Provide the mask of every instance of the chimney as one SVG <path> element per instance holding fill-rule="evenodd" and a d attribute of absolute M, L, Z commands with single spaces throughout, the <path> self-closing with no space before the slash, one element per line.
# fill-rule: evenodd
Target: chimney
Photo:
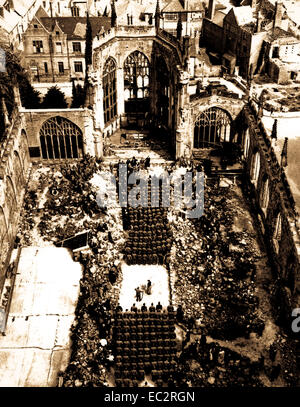
<path fill-rule="evenodd" d="M 273 28 L 280 27 L 281 27 L 281 23 L 283 14 L 283 4 L 280 0 L 276 2 L 275 9 L 274 19 L 273 24 Z"/>
<path fill-rule="evenodd" d="M 255 0 L 251 0 L 251 7 L 253 10 L 254 12 L 256 9 L 257 5 L 257 1 Z"/>
<path fill-rule="evenodd" d="M 213 19 L 215 11 L 215 0 L 209 0 L 208 10 L 208 14 L 207 16 L 209 19 Z"/>

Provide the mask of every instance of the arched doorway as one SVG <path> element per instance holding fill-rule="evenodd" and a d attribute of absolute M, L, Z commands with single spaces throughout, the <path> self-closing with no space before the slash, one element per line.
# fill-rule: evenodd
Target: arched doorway
<path fill-rule="evenodd" d="M 212 107 L 205 111 L 200 114 L 197 118 L 195 122 L 194 129 L 194 148 L 212 148 L 220 145 L 224 142 L 229 142 L 230 140 L 231 128 L 232 120 L 230 116 L 227 112 L 220 108 Z"/>
<path fill-rule="evenodd" d="M 138 51 L 133 51 L 126 59 L 124 63 L 124 87 L 125 109 L 125 113 L 145 113 L 149 111 L 149 94 L 150 72 L 150 66 L 148 58 L 142 53 Z"/>
<path fill-rule="evenodd" d="M 161 56 L 159 56 L 156 61 L 156 67 L 157 89 L 157 113 L 158 119 L 163 125 L 168 126 L 169 110 L 170 86 L 170 73 L 166 64 L 165 59 Z"/>
<path fill-rule="evenodd" d="M 43 159 L 64 159 L 81 158 L 83 155 L 83 137 L 82 132 L 79 127 L 67 119 L 59 116 L 57 116 L 47 120 L 43 125 L 40 131 L 40 142 Z"/>

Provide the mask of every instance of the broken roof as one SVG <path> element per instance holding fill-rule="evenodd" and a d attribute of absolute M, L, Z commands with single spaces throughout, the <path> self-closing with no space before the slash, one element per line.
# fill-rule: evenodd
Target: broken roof
<path fill-rule="evenodd" d="M 86 17 L 41 17 L 40 20 L 46 29 L 51 32 L 55 23 L 57 23 L 61 30 L 66 34 L 68 39 L 81 39 L 85 38 L 86 28 Z M 111 21 L 110 17 L 89 17 L 92 28 L 92 33 L 93 39 L 101 30 L 108 31 L 111 27 Z"/>

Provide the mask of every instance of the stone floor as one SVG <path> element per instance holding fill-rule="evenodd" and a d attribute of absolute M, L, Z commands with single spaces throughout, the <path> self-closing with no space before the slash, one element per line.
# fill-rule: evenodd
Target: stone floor
<path fill-rule="evenodd" d="M 0 336 L 0 387 L 8 387 L 55 386 L 58 372 L 67 366 L 70 353 L 70 327 L 74 319 L 74 313 L 79 291 L 79 283 L 82 273 L 80 264 L 74 262 L 69 251 L 63 248 L 46 248 L 30 247 L 22 249 L 15 284 L 10 311 L 7 324 L 6 336 Z"/>
<path fill-rule="evenodd" d="M 147 265 L 137 265 L 129 266 L 123 263 L 122 269 L 123 279 L 120 291 L 120 297 L 119 302 L 125 312 L 126 309 L 130 310 L 133 303 L 140 307 L 144 302 L 148 308 L 152 302 L 156 305 L 159 300 L 161 304 L 166 307 L 169 303 L 169 296 L 168 294 L 169 290 L 168 275 L 167 271 L 163 266 Z M 148 278 L 152 284 L 152 291 L 151 295 L 143 294 L 142 301 L 138 303 L 135 298 L 135 288 L 147 285 Z"/>

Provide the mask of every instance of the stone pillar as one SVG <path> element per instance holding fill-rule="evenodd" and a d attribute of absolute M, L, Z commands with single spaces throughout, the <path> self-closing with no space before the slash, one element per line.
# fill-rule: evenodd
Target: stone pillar
<path fill-rule="evenodd" d="M 93 133 L 94 139 L 94 143 L 95 157 L 100 158 L 104 157 L 103 156 L 103 140 L 102 133 L 99 131 L 94 131 Z"/>
<path fill-rule="evenodd" d="M 189 156 L 191 153 L 191 146 L 189 138 L 189 98 L 188 89 L 189 77 L 188 72 L 179 69 L 178 99 L 178 111 L 177 118 L 176 141 L 176 158 L 183 157 L 181 156 L 187 155 L 187 149 L 190 150 Z"/>
<path fill-rule="evenodd" d="M 96 99 L 95 112 L 95 116 L 96 128 L 99 129 L 103 129 L 104 127 L 104 121 L 103 102 L 103 94 L 102 77 L 99 81 L 96 92 Z"/>
<path fill-rule="evenodd" d="M 123 66 L 120 65 L 118 61 L 117 76 L 117 111 L 119 116 L 125 113 L 125 108 L 124 89 L 124 79 Z"/>
<path fill-rule="evenodd" d="M 91 156 L 95 156 L 95 148 L 93 132 L 94 130 L 93 119 L 92 115 L 93 113 L 90 109 L 86 108 L 85 108 L 83 113 L 84 121 L 83 145 L 83 151 L 84 155 L 86 154 L 90 154 Z"/>

